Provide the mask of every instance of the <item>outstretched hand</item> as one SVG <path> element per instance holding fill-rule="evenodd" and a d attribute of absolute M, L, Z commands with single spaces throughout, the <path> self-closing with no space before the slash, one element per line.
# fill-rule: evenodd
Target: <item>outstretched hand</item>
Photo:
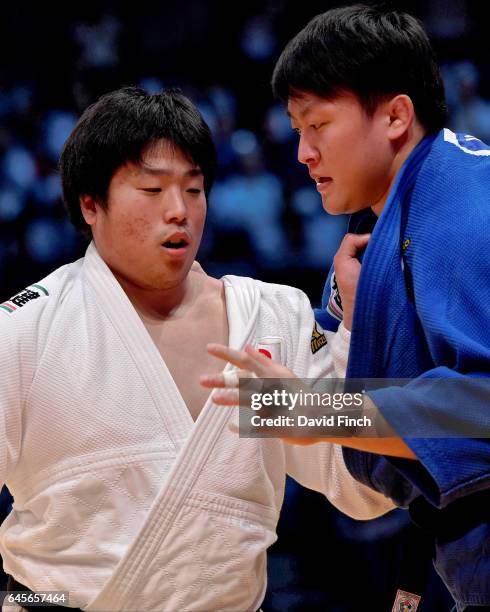
<path fill-rule="evenodd" d="M 297 379 L 296 375 L 285 366 L 270 359 L 251 346 L 247 346 L 244 351 L 235 350 L 220 344 L 208 344 L 207 349 L 211 355 L 237 366 L 237 370 L 201 376 L 200 382 L 203 387 L 215 389 L 212 395 L 212 399 L 215 404 L 225 406 L 239 406 L 239 392 L 238 387 L 240 379 L 259 378 L 286 378 Z M 296 445 L 309 445 L 324 441 L 318 438 L 299 438 L 282 438 L 284 442 Z M 232 422 L 229 427 L 236 433 L 240 430 Z"/>
<path fill-rule="evenodd" d="M 252 346 L 247 346 L 244 351 L 235 350 L 220 344 L 209 344 L 207 350 L 212 355 L 236 366 L 238 370 L 223 372 L 202 376 L 200 382 L 205 388 L 214 388 L 212 399 L 215 404 L 226 406 L 239 406 L 239 394 L 238 387 L 240 378 L 286 378 L 297 379 L 294 373 L 286 367 L 266 357 Z M 327 441 L 344 445 L 359 450 L 398 457 L 416 459 L 415 455 L 402 439 L 396 437 L 374 438 L 305 438 L 295 437 L 287 438 L 281 437 L 284 442 L 295 445 L 309 445 Z M 366 395 L 365 402 L 375 418 L 378 411 L 375 405 L 371 401 Z M 238 433 L 238 428 L 233 429 Z"/>
<path fill-rule="evenodd" d="M 201 376 L 200 382 L 203 387 L 216 389 L 212 396 L 213 402 L 219 405 L 228 406 L 239 406 L 238 386 L 240 378 L 296 378 L 295 374 L 285 366 L 270 359 L 251 346 L 247 346 L 244 351 L 236 350 L 220 344 L 208 344 L 207 349 L 209 354 L 233 365 L 239 369 L 226 373 L 222 372 L 210 375 Z"/>

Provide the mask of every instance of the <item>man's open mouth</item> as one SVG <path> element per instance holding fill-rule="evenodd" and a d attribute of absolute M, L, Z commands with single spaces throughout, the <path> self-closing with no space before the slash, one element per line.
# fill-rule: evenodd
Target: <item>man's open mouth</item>
<path fill-rule="evenodd" d="M 169 240 L 163 243 L 163 246 L 170 249 L 177 249 L 184 248 L 189 245 L 187 241 L 180 239 L 182 240 Z"/>

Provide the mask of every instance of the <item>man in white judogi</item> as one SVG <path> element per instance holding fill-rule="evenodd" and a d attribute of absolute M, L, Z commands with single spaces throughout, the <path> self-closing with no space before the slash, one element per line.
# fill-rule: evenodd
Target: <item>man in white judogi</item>
<path fill-rule="evenodd" d="M 392 509 L 392 502 L 349 477 L 339 447 L 328 443 L 302 448 L 285 445 L 280 440 L 242 439 L 230 432 L 228 425 L 236 416 L 235 408 L 215 408 L 198 378 L 216 370 L 216 362 L 206 351 L 206 344 L 216 342 L 240 349 L 251 343 L 303 377 L 343 376 L 350 334 L 343 328 L 319 350 L 312 351 L 313 316 L 307 298 L 299 290 L 238 277 L 209 278 L 194 260 L 201 238 L 215 161 L 214 148 L 208 128 L 193 105 L 178 93 L 151 95 L 129 87 L 106 95 L 84 113 L 67 142 L 60 161 L 64 195 L 73 223 L 80 229 L 90 228 L 93 239 L 83 259 L 59 269 L 0 306 L 0 349 L 4 362 L 0 383 L 0 476 L 15 496 L 14 509 L 1 528 L 0 550 L 7 573 L 31 591 L 70 591 L 69 606 L 90 610 L 154 610 L 172 612 L 187 610 L 257 610 L 266 589 L 266 549 L 272 544 L 283 498 L 286 471 L 303 485 L 322 492 L 340 509 L 355 518 L 370 519 Z"/>

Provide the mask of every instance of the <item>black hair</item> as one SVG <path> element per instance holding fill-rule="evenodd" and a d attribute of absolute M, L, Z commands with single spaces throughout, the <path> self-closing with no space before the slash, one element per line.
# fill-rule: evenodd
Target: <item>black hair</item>
<path fill-rule="evenodd" d="M 104 95 L 85 110 L 66 142 L 60 158 L 60 167 L 63 196 L 72 223 L 86 235 L 90 233 L 80 209 L 80 195 L 91 195 L 103 208 L 107 208 L 107 192 L 112 176 L 117 169 L 129 162 L 140 163 L 142 154 L 150 146 L 164 140 L 177 148 L 203 171 L 205 195 L 209 195 L 216 169 L 216 151 L 209 128 L 192 102 L 178 91 L 170 90 L 151 95 L 138 87 L 126 87 Z"/>
<path fill-rule="evenodd" d="M 442 77 L 427 35 L 418 20 L 411 15 L 386 8 L 355 5 L 330 10 L 313 18 L 287 45 L 278 60 L 273 73 L 272 84 L 274 95 L 283 102 L 303 92 L 310 92 L 328 99 L 343 93 L 352 93 L 356 95 L 368 116 L 372 115 L 380 101 L 391 95 L 406 94 L 411 98 L 418 119 L 429 134 L 443 128 L 447 118 L 447 114 Z"/>

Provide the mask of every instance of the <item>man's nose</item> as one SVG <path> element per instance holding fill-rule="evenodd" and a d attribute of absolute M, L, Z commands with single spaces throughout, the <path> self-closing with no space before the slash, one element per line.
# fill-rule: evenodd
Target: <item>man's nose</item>
<path fill-rule="evenodd" d="M 176 189 L 168 193 L 164 203 L 164 218 L 167 223 L 176 223 L 180 224 L 186 221 L 187 217 L 187 207 L 182 193 Z"/>
<path fill-rule="evenodd" d="M 319 153 L 318 149 L 311 144 L 306 137 L 302 134 L 299 141 L 298 148 L 298 162 L 305 164 L 309 164 L 317 162 L 319 158 Z"/>

